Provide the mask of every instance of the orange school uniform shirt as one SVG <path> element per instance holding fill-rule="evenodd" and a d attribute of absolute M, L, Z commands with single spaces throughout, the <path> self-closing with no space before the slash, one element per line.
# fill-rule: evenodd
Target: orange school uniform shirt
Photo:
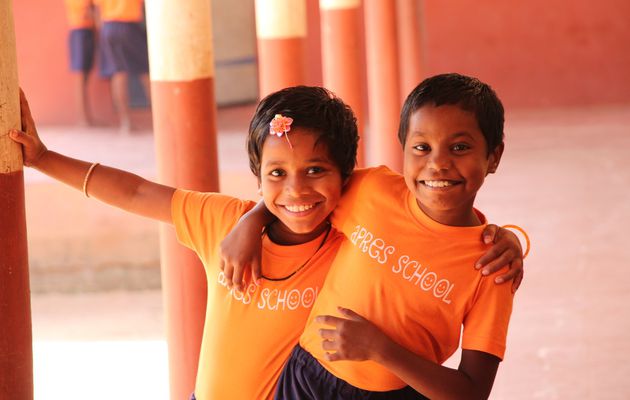
<path fill-rule="evenodd" d="M 94 0 L 94 4 L 98 6 L 101 20 L 105 22 L 113 21 L 124 22 L 140 22 L 143 18 L 143 6 L 144 0 Z"/>
<path fill-rule="evenodd" d="M 218 253 L 220 242 L 238 221 L 241 216 L 256 204 L 250 201 L 244 201 L 220 194 L 204 193 L 176 190 L 172 200 L 172 215 L 178 240 L 198 254 L 205 268 L 208 286 L 207 308 L 195 390 L 197 400 L 212 400 L 216 399 L 245 400 L 272 398 L 281 370 L 304 328 L 305 321 L 318 294 L 343 236 L 332 228 L 321 249 L 325 234 L 308 243 L 292 246 L 277 246 L 265 236 L 263 240 L 262 266 L 264 275 L 272 278 L 285 277 L 304 264 L 302 269 L 289 279 L 275 282 L 266 280 L 257 288 L 253 283 L 241 294 L 228 289 L 225 278 L 219 267 Z"/>
<path fill-rule="evenodd" d="M 94 27 L 94 19 L 92 7 L 93 3 L 92 0 L 65 0 L 67 18 L 70 29 L 75 29 L 90 28 Z"/>
<path fill-rule="evenodd" d="M 324 359 L 318 330 L 322 325 L 314 323 L 313 318 L 318 315 L 337 315 L 336 306 L 349 308 L 371 321 L 396 342 L 424 358 L 441 365 L 458 347 L 463 324 L 462 348 L 482 351 L 503 358 L 508 325 L 512 307 L 511 284 L 495 285 L 492 277 L 483 277 L 473 264 L 487 249 L 480 239 L 484 226 L 468 227 L 455 227 L 438 224 L 422 212 L 401 176 L 384 167 L 359 170 L 354 173 L 340 202 L 332 216 L 332 222 L 346 237 L 334 261 L 325 284 L 314 306 L 299 344 L 308 351 L 331 373 L 359 388 L 376 391 L 394 390 L 405 386 L 404 382 L 379 364 L 371 361 L 357 362 L 343 361 L 329 362 Z"/>

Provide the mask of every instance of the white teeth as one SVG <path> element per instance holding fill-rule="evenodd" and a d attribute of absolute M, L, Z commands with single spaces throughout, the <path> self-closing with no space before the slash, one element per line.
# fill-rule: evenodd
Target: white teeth
<path fill-rule="evenodd" d="M 306 205 L 285 205 L 285 207 L 288 211 L 293 212 L 303 212 L 309 210 L 314 207 L 314 204 L 308 204 Z"/>
<path fill-rule="evenodd" d="M 430 181 L 426 180 L 425 179 L 424 184 L 430 187 L 442 188 L 443 187 L 452 186 L 453 184 L 452 182 L 446 181 Z"/>

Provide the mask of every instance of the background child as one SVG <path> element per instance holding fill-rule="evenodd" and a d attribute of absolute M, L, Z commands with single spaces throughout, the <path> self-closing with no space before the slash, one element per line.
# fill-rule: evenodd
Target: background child
<path fill-rule="evenodd" d="M 97 6 L 99 19 L 102 23 L 100 31 L 100 75 L 111 80 L 111 88 L 114 105 L 119 118 L 121 133 L 128 133 L 132 128 L 130 115 L 128 93 L 129 74 L 138 75 L 146 96 L 150 100 L 150 89 L 147 39 L 145 27 L 143 26 L 144 16 L 143 8 L 144 0 L 93 0 Z"/>
<path fill-rule="evenodd" d="M 508 285 L 496 285 L 470 267 L 486 249 L 478 239 L 486 222 L 485 217 L 473 207 L 475 197 L 487 174 L 496 172 L 503 150 L 503 106 L 490 87 L 476 79 L 456 74 L 445 74 L 427 79 L 411 92 L 402 110 L 399 137 L 404 149 L 404 177 L 382 167 L 354 172 L 331 221 L 348 239 L 342 244 L 302 335 L 282 374 L 277 393 L 279 399 L 423 398 L 486 398 L 490 393 L 499 363 L 503 356 L 513 294 Z M 440 366 L 457 349 L 463 324 L 462 357 L 458 370 Z M 417 393 L 404 386 L 409 384 Z"/>
<path fill-rule="evenodd" d="M 89 103 L 87 89 L 89 76 L 93 67 L 96 46 L 95 37 L 94 7 L 91 0 L 65 0 L 65 3 L 69 27 L 68 44 L 70 64 L 70 69 L 75 76 L 75 96 L 79 113 L 79 124 L 87 126 L 94 124 Z"/>
<path fill-rule="evenodd" d="M 215 193 L 201 193 L 176 189 L 145 180 L 127 172 L 69 158 L 47 149 L 39 138 L 26 101 L 22 98 L 23 126 L 27 133 L 14 131 L 9 136 L 23 145 L 25 164 L 111 205 L 144 216 L 174 225 L 180 242 L 197 252 L 204 265 L 208 281 L 208 303 L 195 392 L 197 399 L 263 399 L 271 397 L 283 365 L 294 347 L 342 237 L 329 224 L 328 217 L 341 195 L 342 185 L 354 168 L 358 138 L 355 118 L 351 110 L 339 99 L 323 88 L 311 87 L 295 87 L 273 93 L 261 101 L 250 124 L 248 144 L 251 171 L 258 177 L 259 187 L 265 203 L 278 219 L 263 232 L 263 263 L 265 274 L 259 286 L 251 284 L 243 293 L 230 290 L 219 267 L 218 247 L 221 239 L 254 203 Z"/>

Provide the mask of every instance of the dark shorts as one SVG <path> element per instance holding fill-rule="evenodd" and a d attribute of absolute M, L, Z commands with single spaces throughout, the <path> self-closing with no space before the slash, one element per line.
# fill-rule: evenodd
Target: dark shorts
<path fill-rule="evenodd" d="M 83 29 L 70 29 L 68 41 L 70 61 L 70 70 L 77 72 L 90 72 L 94 64 L 95 46 L 95 34 L 93 29 L 87 28 Z"/>
<path fill-rule="evenodd" d="M 100 35 L 100 75 L 103 77 L 110 77 L 116 73 L 121 72 L 125 72 L 137 75 L 148 73 L 149 69 L 146 31 L 140 23 L 111 21 L 104 23 Z"/>
<path fill-rule="evenodd" d="M 427 399 L 408 386 L 398 390 L 383 392 L 368 391 L 357 388 L 331 374 L 312 356 L 298 345 L 294 349 L 281 374 L 275 396 L 275 400 L 333 399 L 346 400 L 382 400 L 391 399 L 402 400 L 413 399 Z"/>

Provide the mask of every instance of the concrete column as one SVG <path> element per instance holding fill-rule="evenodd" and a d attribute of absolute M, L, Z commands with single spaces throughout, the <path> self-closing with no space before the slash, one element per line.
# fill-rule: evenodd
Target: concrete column
<path fill-rule="evenodd" d="M 399 67 L 397 45 L 396 18 L 396 9 L 394 1 L 366 1 L 364 5 L 366 40 L 366 47 L 368 91 L 369 127 L 367 160 L 370 165 L 384 164 L 397 171 L 402 172 L 402 151 L 397 139 L 397 132 L 401 102 L 399 86 Z"/>
<path fill-rule="evenodd" d="M 398 53 L 400 57 L 400 93 L 403 102 L 412 89 L 416 87 L 424 77 L 425 73 L 423 66 L 421 34 L 421 25 L 420 0 L 397 0 L 397 17 Z"/>
<path fill-rule="evenodd" d="M 8 138 L 8 130 L 13 129 L 21 129 L 15 33 L 11 0 L 0 0 L 0 71 L 0 311 L 0 399 L 25 400 L 33 400 L 33 365 L 30 296 L 24 193 L 24 185 L 21 147 Z"/>
<path fill-rule="evenodd" d="M 255 4 L 256 14 L 256 26 L 258 46 L 259 92 L 261 98 L 273 92 L 283 88 L 306 83 L 305 64 L 305 45 L 307 30 L 306 0 L 256 0 Z"/>
<path fill-rule="evenodd" d="M 361 38 L 361 0 L 320 0 L 320 10 L 322 45 L 323 77 L 323 85 L 337 94 L 352 108 L 356 116 L 360 135 L 363 136 L 363 124 L 364 120 L 363 103 L 365 96 L 362 79 L 362 74 L 364 67 Z M 361 139 L 358 150 L 358 159 L 359 165 L 363 165 L 364 161 L 363 148 L 363 141 Z"/>
<path fill-rule="evenodd" d="M 214 93 L 214 77 L 211 14 L 211 0 L 153 0 L 146 2 L 151 84 L 153 123 L 155 135 L 159 178 L 161 182 L 176 187 L 204 191 L 219 191 L 218 175 L 216 136 L 216 107 Z M 170 389 L 171 400 L 187 399 L 194 388 L 205 316 L 206 298 L 206 278 L 203 266 L 194 253 L 176 242 L 174 228 L 162 225 L 160 231 L 162 274 L 162 284 L 169 355 Z"/>

